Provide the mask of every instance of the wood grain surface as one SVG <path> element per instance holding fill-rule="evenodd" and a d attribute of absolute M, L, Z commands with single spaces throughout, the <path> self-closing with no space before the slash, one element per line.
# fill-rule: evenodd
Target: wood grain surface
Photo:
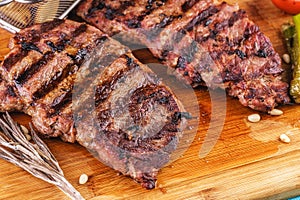
<path fill-rule="evenodd" d="M 261 113 L 262 119 L 259 123 L 251 123 L 247 122 L 247 116 L 256 112 L 239 104 L 238 100 L 226 96 L 223 102 L 223 92 L 218 90 L 214 92 L 213 102 L 223 106 L 219 116 L 214 115 L 210 92 L 204 88 L 197 89 L 187 96 L 179 85 L 176 89 L 187 110 L 200 117 L 191 121 L 190 138 L 185 138 L 186 142 L 191 144 L 187 150 L 176 160 L 161 170 L 158 177 L 158 188 L 150 191 L 143 189 L 129 178 L 120 175 L 115 171 L 101 163 L 85 149 L 77 144 L 64 143 L 59 139 L 44 139 L 59 162 L 67 178 L 82 195 L 86 199 L 98 200 L 103 199 L 204 199 L 283 199 L 300 194 L 300 105 L 288 105 L 279 107 L 285 113 L 281 116 L 272 116 Z M 0 159 L 0 199 L 69 199 L 59 189 L 32 176 L 18 167 L 4 161 Z M 241 8 L 247 11 L 251 19 L 257 23 L 261 29 L 271 40 L 275 48 L 281 55 L 286 52 L 280 33 L 280 27 L 282 23 L 291 21 L 291 16 L 280 11 L 273 6 L 270 0 L 244 0 L 238 2 Z M 199 152 L 209 130 L 221 130 L 220 135 L 214 148 L 205 157 L 199 158 Z M 7 47 L 9 39 L 12 35 L 0 28 L 0 60 L 3 60 L 4 55 L 9 51 Z M 14 112 L 13 117 L 22 124 L 28 125 L 30 117 Z M 142 61 L 149 62 L 151 58 L 146 50 L 135 53 Z M 291 139 L 291 143 L 285 144 L 278 140 L 280 133 L 287 133 Z M 89 177 L 88 183 L 79 186 L 78 180 L 81 173 L 86 173 Z M 171 83 L 175 80 L 166 78 L 166 82 Z M 288 66 L 285 66 L 289 74 Z"/>

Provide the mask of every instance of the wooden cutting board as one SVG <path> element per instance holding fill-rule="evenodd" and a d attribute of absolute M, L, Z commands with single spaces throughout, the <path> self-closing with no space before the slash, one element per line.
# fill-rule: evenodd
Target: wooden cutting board
<path fill-rule="evenodd" d="M 196 133 L 186 140 L 191 143 L 187 151 L 175 161 L 161 170 L 158 177 L 158 188 L 150 191 L 143 189 L 127 177 L 122 176 L 110 168 L 102 164 L 85 149 L 77 144 L 64 143 L 58 139 L 44 139 L 58 160 L 67 178 L 76 189 L 87 199 L 172 199 L 254 199 L 258 198 L 275 199 L 282 199 L 295 196 L 300 194 L 300 105 L 290 105 L 279 107 L 285 113 L 281 116 L 271 116 L 261 113 L 262 119 L 259 123 L 247 123 L 247 116 L 256 112 L 240 105 L 238 100 L 226 97 L 222 105 L 222 91 L 217 91 L 213 94 L 214 100 L 222 106 L 218 116 L 212 109 L 216 104 L 211 103 L 210 92 L 203 88 L 197 90 L 190 96 L 181 95 L 180 97 L 189 111 L 200 117 L 191 121 L 191 133 Z M 32 176 L 18 167 L 4 161 L 0 159 L 0 199 L 68 199 L 59 189 Z M 241 8 L 245 9 L 251 18 L 260 26 L 262 31 L 270 38 L 275 48 L 281 55 L 286 52 L 280 33 L 281 24 L 291 20 L 291 16 L 276 9 L 269 0 L 244 0 L 238 2 Z M 212 150 L 204 157 L 200 158 L 199 153 L 209 130 L 220 131 L 220 136 Z M 0 61 L 8 51 L 7 45 L 9 39 L 12 35 L 0 28 Z M 27 116 L 20 114 L 14 114 L 15 119 L 26 126 L 31 119 Z M 291 143 L 286 144 L 279 141 L 279 134 L 287 132 L 291 139 Z M 89 181 L 83 185 L 79 185 L 78 178 L 83 172 L 89 176 Z M 150 55 L 139 51 L 137 55 L 146 62 Z"/>

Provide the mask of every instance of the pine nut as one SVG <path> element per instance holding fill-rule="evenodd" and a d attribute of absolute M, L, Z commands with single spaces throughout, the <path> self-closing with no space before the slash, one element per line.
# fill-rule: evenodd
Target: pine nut
<path fill-rule="evenodd" d="M 282 59 L 283 59 L 285 63 L 289 64 L 291 62 L 290 55 L 288 54 L 283 54 Z"/>
<path fill-rule="evenodd" d="M 28 141 L 30 141 L 32 139 L 30 133 L 29 135 L 29 131 L 25 126 L 21 125 L 20 124 L 21 129 L 25 136 Z"/>
<path fill-rule="evenodd" d="M 26 139 L 27 139 L 29 142 L 32 138 L 30 134 L 25 134 Z"/>
<path fill-rule="evenodd" d="M 29 132 L 29 131 L 25 126 L 21 125 L 20 124 L 21 129 L 24 134 L 28 134 Z"/>
<path fill-rule="evenodd" d="M 79 184 L 85 184 L 88 180 L 88 176 L 85 174 L 81 174 L 81 176 L 79 178 Z"/>
<path fill-rule="evenodd" d="M 290 143 L 291 141 L 289 137 L 285 134 L 281 134 L 280 136 L 280 140 L 285 143 Z"/>
<path fill-rule="evenodd" d="M 268 112 L 270 115 L 278 116 L 283 114 L 283 111 L 278 109 L 274 109 Z"/>
<path fill-rule="evenodd" d="M 252 114 L 248 116 L 248 121 L 255 123 L 260 121 L 261 118 L 259 114 Z"/>

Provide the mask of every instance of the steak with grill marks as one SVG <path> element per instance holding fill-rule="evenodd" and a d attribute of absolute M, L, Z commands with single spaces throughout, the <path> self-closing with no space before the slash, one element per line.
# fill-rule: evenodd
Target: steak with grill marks
<path fill-rule="evenodd" d="M 60 136 L 64 140 L 70 142 L 78 142 L 89 150 L 104 163 L 126 175 L 130 176 L 148 190 L 154 188 L 158 171 L 170 161 L 171 153 L 175 151 L 178 144 L 186 121 L 182 116 L 187 116 L 183 107 L 169 88 L 161 82 L 151 70 L 136 59 L 127 48 L 92 26 L 68 20 L 55 20 L 27 28 L 16 34 L 12 39 L 9 46 L 12 50 L 5 58 L 1 65 L 0 108 L 3 111 L 20 110 L 31 116 L 35 128 L 41 133 L 50 137 Z"/>
<path fill-rule="evenodd" d="M 225 3 L 216 4 L 211 0 L 161 0 L 155 1 L 149 0 L 133 1 L 83 0 L 78 8 L 77 14 L 87 21 L 110 35 L 121 33 L 130 38 L 134 37 L 146 45 L 154 55 L 174 70 L 175 75 L 195 87 L 199 85 L 206 85 L 212 88 L 218 87 L 225 88 L 230 96 L 238 97 L 242 105 L 261 111 L 268 111 L 280 104 L 287 104 L 290 100 L 287 90 L 289 85 L 282 81 L 280 76 L 283 71 L 281 67 L 281 59 L 272 46 L 270 41 L 248 17 L 244 10 L 239 9 L 237 5 L 229 5 Z"/>

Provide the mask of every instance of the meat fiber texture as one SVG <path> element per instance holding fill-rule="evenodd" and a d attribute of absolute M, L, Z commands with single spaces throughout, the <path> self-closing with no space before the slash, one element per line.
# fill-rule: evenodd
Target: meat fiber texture
<path fill-rule="evenodd" d="M 174 74 L 180 79 L 193 86 L 205 85 L 212 88 L 224 88 L 230 96 L 238 98 L 242 105 L 247 106 L 253 109 L 266 112 L 271 110 L 279 104 L 285 104 L 291 102 L 288 93 L 288 84 L 281 80 L 282 69 L 280 56 L 275 52 L 270 41 L 248 17 L 245 11 L 239 9 L 238 5 L 229 5 L 225 2 L 217 4 L 210 0 L 166 0 L 154 1 L 148 0 L 134 1 L 83 0 L 76 13 L 89 23 L 93 24 L 104 32 L 110 35 L 122 34 L 124 38 L 131 40 L 138 40 L 149 48 L 152 54 L 173 70 Z"/>
<path fill-rule="evenodd" d="M 9 46 L 11 50 L 1 64 L 0 111 L 21 111 L 31 116 L 34 127 L 42 134 L 49 137 L 61 137 L 64 141 L 71 142 L 76 141 L 91 151 L 95 157 L 114 169 L 133 178 L 137 182 L 147 189 L 151 189 L 155 187 L 158 171 L 170 161 L 171 154 L 175 151 L 182 135 L 186 122 L 182 114 L 185 110 L 173 93 L 149 68 L 138 61 L 128 49 L 96 28 L 89 25 L 68 20 L 54 20 L 27 28 L 16 34 L 11 40 Z"/>

